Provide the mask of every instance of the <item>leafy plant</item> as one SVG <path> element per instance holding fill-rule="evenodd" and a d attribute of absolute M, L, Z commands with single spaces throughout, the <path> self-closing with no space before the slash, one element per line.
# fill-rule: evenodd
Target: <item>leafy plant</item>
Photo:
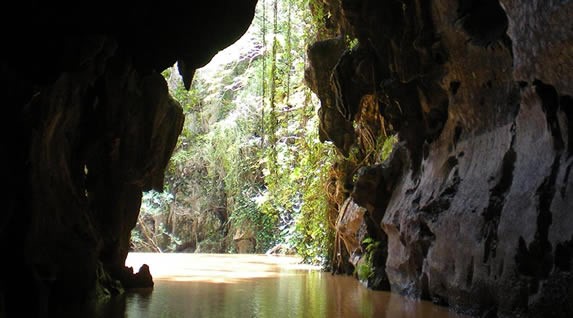
<path fill-rule="evenodd" d="M 332 240 L 331 227 L 327 220 L 328 199 L 323 187 L 334 155 L 332 146 L 320 143 L 317 135 L 318 123 L 316 114 L 318 103 L 304 83 L 305 48 L 328 15 L 320 1 L 310 0 L 259 1 L 253 25 L 242 39 L 237 42 L 234 49 L 225 50 L 204 68 L 197 70 L 190 91 L 184 90 L 175 66 L 162 73 L 168 82 L 171 95 L 181 104 L 186 117 L 184 127 L 166 174 L 165 197 L 157 194 L 144 196 L 140 220 L 132 235 L 132 246 L 139 250 L 170 251 L 183 249 L 219 252 L 234 251 L 233 238 L 236 228 L 253 233 L 257 252 L 264 252 L 274 244 L 281 243 L 295 249 L 309 262 L 322 263 L 326 260 Z M 322 14 L 321 25 L 307 12 L 311 2 Z"/>
<path fill-rule="evenodd" d="M 356 268 L 355 271 L 356 275 L 360 281 L 366 281 L 370 278 L 371 278 L 374 272 L 368 260 L 364 260 L 364 261 L 358 263 Z"/>
<path fill-rule="evenodd" d="M 351 37 L 348 34 L 345 38 L 346 47 L 349 49 L 353 49 L 357 47 L 359 43 L 359 41 L 357 38 Z"/>
<path fill-rule="evenodd" d="M 358 278 L 362 281 L 366 281 L 374 275 L 373 260 L 372 261 L 374 251 L 379 247 L 380 243 L 379 241 L 374 241 L 372 238 L 368 237 L 361 242 L 364 248 L 364 254 L 362 258 L 357 265 L 355 269 L 355 273 Z"/>

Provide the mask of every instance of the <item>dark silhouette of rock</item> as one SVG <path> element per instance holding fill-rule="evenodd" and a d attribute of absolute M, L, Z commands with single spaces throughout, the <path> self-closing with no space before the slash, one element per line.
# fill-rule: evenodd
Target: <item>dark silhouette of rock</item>
<path fill-rule="evenodd" d="M 182 128 L 184 118 L 180 105 L 169 96 L 167 86 L 161 72 L 178 61 L 185 84 L 188 88 L 195 69 L 204 65 L 220 50 L 237 40 L 247 29 L 254 15 L 255 0 L 231 1 L 217 0 L 201 4 L 185 1 L 139 2 L 86 1 L 80 4 L 57 0 L 7 4 L 3 14 L 12 19 L 2 19 L 0 33 L 3 48 L 0 54 L 0 88 L 5 122 L 2 126 L 4 163 L 2 179 L 8 187 L 3 211 L 0 215 L 0 238 L 6 258 L 0 266 L 3 276 L 0 282 L 0 316 L 45 316 L 56 311 L 65 312 L 65 305 L 87 303 L 90 298 L 119 293 L 122 288 L 114 282 L 121 281 L 126 288 L 152 286 L 152 278 L 146 265 L 136 274 L 125 268 L 131 230 L 137 221 L 143 191 L 163 189 L 164 172 Z M 27 285 L 25 295 L 16 291 Z M 27 28 L 15 28 L 15 22 Z"/>
<path fill-rule="evenodd" d="M 129 289 L 138 288 L 152 288 L 154 285 L 153 279 L 148 265 L 144 263 L 139 269 L 137 273 L 134 273 L 133 268 L 131 267 L 126 268 L 124 272 L 120 278 L 121 282 L 124 287 Z"/>
<path fill-rule="evenodd" d="M 319 134 L 320 139 L 322 142 L 329 140 L 334 143 L 344 156 L 348 156 L 350 148 L 356 141 L 356 137 L 351 122 L 345 119 L 341 112 L 337 108 L 335 92 L 330 88 L 332 71 L 340 58 L 344 51 L 344 39 L 340 38 L 336 38 L 317 42 L 309 46 L 307 53 L 309 62 L 305 70 L 305 80 L 307 84 L 311 89 L 318 96 L 321 101 L 321 107 L 317 113 L 320 119 Z"/>

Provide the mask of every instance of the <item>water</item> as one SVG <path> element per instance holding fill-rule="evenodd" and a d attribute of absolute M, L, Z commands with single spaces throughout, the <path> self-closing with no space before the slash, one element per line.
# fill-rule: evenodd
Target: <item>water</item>
<path fill-rule="evenodd" d="M 334 276 L 329 273 L 320 272 L 316 267 L 299 264 L 299 259 L 292 257 L 258 255 L 196 254 L 164 254 L 130 253 L 125 263 L 136 270 L 144 263 L 149 264 L 155 283 L 153 290 L 145 290 L 127 293 L 113 305 L 99 313 L 103 316 L 117 316 L 120 310 L 123 317 L 231 317 L 235 318 L 252 317 L 269 317 L 273 318 L 292 317 L 390 317 L 394 318 L 419 317 L 424 318 L 463 317 L 445 308 L 436 306 L 429 302 L 409 299 L 387 292 L 369 290 L 352 277 L 346 276 Z"/>

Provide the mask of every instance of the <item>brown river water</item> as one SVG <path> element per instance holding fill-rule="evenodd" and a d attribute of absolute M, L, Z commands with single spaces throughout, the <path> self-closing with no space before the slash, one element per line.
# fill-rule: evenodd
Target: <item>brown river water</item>
<path fill-rule="evenodd" d="M 149 265 L 155 284 L 152 290 L 131 291 L 113 301 L 110 305 L 99 309 L 97 316 L 106 317 L 180 317 L 249 318 L 253 317 L 271 318 L 294 317 L 298 318 L 345 317 L 390 317 L 395 318 L 418 317 L 422 318 L 465 317 L 426 301 L 414 300 L 387 292 L 369 290 L 353 277 L 335 275 L 321 271 L 316 267 L 301 264 L 297 257 L 235 254 L 168 254 L 130 253 L 126 261 L 126 266 L 132 266 L 136 271 L 144 263 Z"/>

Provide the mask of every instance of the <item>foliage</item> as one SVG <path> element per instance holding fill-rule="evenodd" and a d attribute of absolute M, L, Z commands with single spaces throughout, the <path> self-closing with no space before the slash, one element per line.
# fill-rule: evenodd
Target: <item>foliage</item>
<path fill-rule="evenodd" d="M 306 262 L 325 265 L 332 261 L 335 219 L 341 199 L 334 196 L 331 185 L 334 172 L 340 181 L 359 165 L 382 161 L 389 153 L 394 139 L 382 137 L 372 141 L 369 149 L 354 148 L 351 158 L 341 158 L 330 143 L 320 143 L 318 136 L 318 100 L 304 84 L 305 46 L 328 33 L 325 24 L 330 17 L 324 2 L 316 0 L 259 0 L 253 24 L 244 36 L 230 48 L 222 51 L 205 67 L 196 71 L 190 90 L 185 90 L 175 66 L 164 72 L 171 94 L 181 105 L 186 116 L 183 130 L 167 169 L 164 193 L 145 193 L 138 224 L 132 233 L 132 248 L 136 250 L 159 251 L 236 252 L 235 236 L 239 233 L 255 241 L 252 252 L 263 253 L 276 244 L 282 244 L 296 251 Z M 348 47 L 357 45 L 357 39 L 347 37 Z"/>
<path fill-rule="evenodd" d="M 268 186 L 268 199 L 263 202 L 264 209 L 268 211 L 277 211 L 281 219 L 290 226 L 283 228 L 281 237 L 285 244 L 294 248 L 305 261 L 317 264 L 324 264 L 327 260 L 330 242 L 331 230 L 327 220 L 328 199 L 324 186 L 328 177 L 328 172 L 334 156 L 334 151 L 330 145 L 322 144 L 318 139 L 317 119 L 313 112 L 308 109 L 299 109 L 301 116 L 308 116 L 306 127 L 297 127 L 297 133 L 300 137 L 294 138 L 289 141 L 279 142 L 278 153 L 277 157 L 279 158 L 275 173 L 267 175 L 265 179 Z"/>
<path fill-rule="evenodd" d="M 173 251 L 179 240 L 174 234 L 168 231 L 163 213 L 174 197 L 169 193 L 162 193 L 154 191 L 144 193 L 137 225 L 132 231 L 132 248 L 143 251 L 153 251 L 158 252 Z"/>
<path fill-rule="evenodd" d="M 239 196 L 233 212 L 231 215 L 230 220 L 233 224 L 235 228 L 239 228 L 248 232 L 254 233 L 256 243 L 255 250 L 261 252 L 266 251 L 272 247 L 276 241 L 277 232 L 276 219 L 269 215 L 262 212 L 258 206 L 252 195 L 245 194 Z"/>
<path fill-rule="evenodd" d="M 282 243 L 295 249 L 310 262 L 323 262 L 328 252 L 329 227 L 325 217 L 326 197 L 322 186 L 333 154 L 331 146 L 318 142 L 316 114 L 318 103 L 304 84 L 305 47 L 318 29 L 316 15 L 309 14 L 307 8 L 312 5 L 321 10 L 320 1 L 310 0 L 259 1 L 254 22 L 245 36 L 235 44 L 235 51 L 226 50 L 214 58 L 207 67 L 197 70 L 190 91 L 183 88 L 175 66 L 162 73 L 167 80 L 171 94 L 181 105 L 186 116 L 185 125 L 166 173 L 166 195 L 145 193 L 139 222 L 132 235 L 133 249 L 144 250 L 168 251 L 184 249 L 206 251 L 204 246 L 217 247 L 215 252 L 234 251 L 233 234 L 238 230 L 254 233 L 255 252 L 264 252 L 275 244 Z"/>
<path fill-rule="evenodd" d="M 349 49 L 353 49 L 357 47 L 359 43 L 359 40 L 356 38 L 350 37 L 348 34 L 345 38 L 345 41 L 346 45 Z"/>
<path fill-rule="evenodd" d="M 372 276 L 374 272 L 368 259 L 365 259 L 364 261 L 357 264 L 355 271 L 356 271 L 356 275 L 360 281 L 366 281 Z"/>
<path fill-rule="evenodd" d="M 366 281 L 371 278 L 374 273 L 373 263 L 372 256 L 375 250 L 379 247 L 380 243 L 379 241 L 375 241 L 371 238 L 367 236 L 362 242 L 365 252 L 364 256 L 361 260 L 357 265 L 355 269 L 355 273 L 360 281 Z"/>

